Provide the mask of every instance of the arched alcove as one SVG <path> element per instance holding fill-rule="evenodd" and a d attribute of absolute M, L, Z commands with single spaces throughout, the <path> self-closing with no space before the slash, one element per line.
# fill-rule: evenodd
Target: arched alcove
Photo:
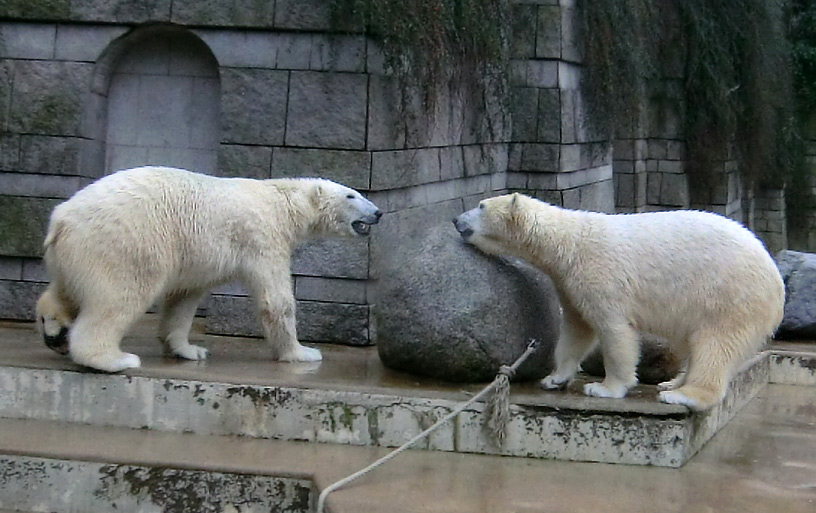
<path fill-rule="evenodd" d="M 220 84 L 217 62 L 208 47 L 197 37 L 184 29 L 168 26 L 146 28 L 142 34 L 133 34 L 122 42 L 118 57 L 111 65 L 107 93 L 104 174 L 141 165 L 164 165 L 189 169 L 214 174 L 217 164 L 217 149 L 219 141 Z"/>

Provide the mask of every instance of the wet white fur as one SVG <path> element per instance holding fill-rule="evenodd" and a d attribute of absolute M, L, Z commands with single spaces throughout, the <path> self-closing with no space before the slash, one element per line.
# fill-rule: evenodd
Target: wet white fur
<path fill-rule="evenodd" d="M 518 194 L 489 199 L 457 218 L 458 229 L 469 228 L 474 232 L 468 241 L 491 254 L 510 254 L 525 259 L 552 276 L 563 307 L 562 332 L 555 351 L 556 370 L 541 382 L 546 389 L 560 388 L 574 376 L 582 359 L 600 341 L 606 373 L 604 382 L 586 384 L 584 391 L 587 395 L 620 398 L 637 382 L 638 332 L 643 331 L 666 337 L 687 360 L 687 373 L 661 385 L 660 400 L 704 411 L 723 399 L 730 377 L 742 361 L 762 347 L 783 318 L 784 285 L 773 260 L 757 237 L 738 223 L 710 212 L 688 211 L 611 215 L 564 209 Z"/>
<path fill-rule="evenodd" d="M 320 351 L 302 346 L 297 339 L 295 325 L 295 306 L 290 275 L 290 260 L 293 249 L 306 237 L 324 235 L 355 236 L 350 222 L 377 213 L 376 206 L 352 189 L 327 180 L 315 179 L 258 180 L 214 177 L 171 168 L 145 167 L 115 173 L 96 181 L 53 210 L 45 244 L 45 260 L 51 282 L 36 306 L 45 333 L 54 336 L 62 326 L 70 326 L 68 338 L 71 358 L 79 364 L 111 372 L 140 366 L 140 357 L 120 351 L 120 340 L 130 326 L 157 299 L 163 302 L 160 336 L 169 351 L 180 357 L 195 360 L 207 357 L 206 349 L 188 343 L 188 335 L 198 303 L 210 288 L 234 279 L 240 280 L 253 295 L 266 339 L 271 345 L 275 359 L 291 361 L 320 361 Z"/>

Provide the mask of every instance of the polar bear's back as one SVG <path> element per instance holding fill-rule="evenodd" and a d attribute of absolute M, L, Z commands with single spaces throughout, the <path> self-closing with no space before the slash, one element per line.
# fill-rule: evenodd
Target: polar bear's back
<path fill-rule="evenodd" d="M 116 284 L 116 275 L 126 272 L 144 276 L 139 283 L 160 283 L 172 280 L 196 282 L 209 275 L 227 274 L 239 265 L 235 252 L 228 249 L 238 231 L 236 224 L 259 222 L 246 217 L 256 215 L 247 202 L 262 203 L 251 196 L 253 191 L 238 179 L 222 179 L 171 168 L 145 167 L 122 171 L 107 176 L 79 191 L 70 199 L 54 208 L 45 243 L 49 273 L 55 276 L 105 275 L 107 283 Z M 71 266 L 71 273 L 61 269 L 50 269 L 51 266 Z"/>
<path fill-rule="evenodd" d="M 643 329 L 667 336 L 704 323 L 707 311 L 719 320 L 726 311 L 734 318 L 735 325 L 739 325 L 738 319 L 743 318 L 746 326 L 763 326 L 764 333 L 752 334 L 757 337 L 770 334 L 780 321 L 784 304 L 784 285 L 774 262 L 762 243 L 753 233 L 735 221 L 712 213 L 697 211 L 662 212 L 603 216 L 605 223 L 604 247 L 610 266 L 620 269 L 620 286 L 632 288 L 629 292 L 635 300 L 632 311 L 635 322 Z M 766 322 L 757 322 L 759 317 L 767 317 Z"/>

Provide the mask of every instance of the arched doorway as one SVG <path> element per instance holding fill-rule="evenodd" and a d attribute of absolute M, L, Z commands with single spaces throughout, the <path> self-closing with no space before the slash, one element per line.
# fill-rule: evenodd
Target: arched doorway
<path fill-rule="evenodd" d="M 161 30 L 152 30 L 149 37 L 137 37 L 117 61 L 110 77 L 107 111 L 105 161 L 105 174 L 141 165 L 164 165 L 213 174 L 216 170 L 219 138 L 220 85 L 217 62 L 208 47 L 197 37 L 182 29 L 168 27 Z"/>

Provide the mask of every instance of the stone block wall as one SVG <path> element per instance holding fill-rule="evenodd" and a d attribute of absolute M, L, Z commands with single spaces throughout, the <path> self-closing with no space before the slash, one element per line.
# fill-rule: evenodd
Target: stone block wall
<path fill-rule="evenodd" d="M 515 23 L 511 45 L 510 91 L 513 126 L 508 158 L 507 189 L 523 191 L 546 201 L 572 208 L 609 212 L 615 210 L 611 143 L 588 129 L 586 119 L 587 113 L 580 88 L 582 55 L 576 28 L 577 22 L 574 1 L 541 0 L 518 2 L 513 6 Z"/>
<path fill-rule="evenodd" d="M 708 208 L 739 219 L 746 205 L 733 159 L 724 158 L 715 187 L 703 190 L 688 182 L 681 126 L 683 105 L 677 76 L 666 77 L 667 101 L 650 104 L 646 117 L 619 133 L 614 141 L 590 130 L 581 88 L 582 60 L 574 0 L 512 0 L 511 68 L 503 77 L 486 77 L 483 92 L 458 83 L 438 87 L 431 112 L 422 108 L 424 91 L 407 90 L 384 69 L 383 51 L 356 26 L 333 32 L 328 0 L 248 2 L 237 0 L 156 0 L 148 3 L 119 0 L 13 0 L 0 4 L 0 318 L 32 319 L 35 300 L 47 281 L 41 260 L 41 243 L 51 209 L 89 182 L 119 168 L 145 164 L 168 164 L 220 175 L 256 178 L 322 176 L 364 191 L 386 214 L 369 239 L 311 241 L 294 254 L 292 285 L 297 302 L 300 339 L 366 345 L 377 339 L 374 319 L 378 274 L 384 258 L 405 240 L 474 206 L 482 198 L 517 190 L 566 207 L 608 212 L 633 212 L 674 208 Z M 220 334 L 260 335 L 250 298 L 238 283 L 217 289 L 201 308 L 209 332 Z M 751 199 L 751 213 L 770 234 L 779 214 L 772 198 Z"/>

